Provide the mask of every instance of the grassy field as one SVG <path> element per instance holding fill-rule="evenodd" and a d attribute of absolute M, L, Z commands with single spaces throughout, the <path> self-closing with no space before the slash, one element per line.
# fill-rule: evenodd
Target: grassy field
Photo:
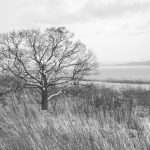
<path fill-rule="evenodd" d="M 20 92 L 6 96 L 1 96 L 0 113 L 0 150 L 150 150 L 150 117 L 149 119 L 150 112 L 149 105 L 150 107 L 150 90 L 139 88 L 121 89 L 120 91 L 104 86 L 87 85 L 87 86 L 80 88 L 76 88 L 67 92 L 65 95 L 58 97 L 50 102 L 48 111 L 41 111 L 40 106 L 33 101 L 40 98 L 36 94 L 28 90 L 23 90 L 20 94 Z"/>

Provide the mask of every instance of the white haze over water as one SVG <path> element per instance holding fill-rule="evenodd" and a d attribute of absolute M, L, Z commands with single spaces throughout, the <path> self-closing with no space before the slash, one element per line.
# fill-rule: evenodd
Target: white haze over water
<path fill-rule="evenodd" d="M 104 80 L 108 79 L 123 80 L 150 80 L 150 66 L 120 66 L 122 67 L 118 66 L 102 66 L 101 68 L 100 66 L 98 73 L 95 78 L 96 79 Z"/>

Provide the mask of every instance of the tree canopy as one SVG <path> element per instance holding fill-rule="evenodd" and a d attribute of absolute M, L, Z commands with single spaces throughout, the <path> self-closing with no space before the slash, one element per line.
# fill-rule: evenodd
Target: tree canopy
<path fill-rule="evenodd" d="M 41 94 L 41 101 L 42 109 L 48 109 L 48 102 L 52 97 L 62 93 L 63 90 L 77 84 L 85 78 L 97 65 L 96 59 L 92 52 L 89 51 L 84 44 L 79 41 L 75 41 L 72 39 L 74 35 L 70 32 L 64 27 L 60 27 L 56 28 L 52 27 L 54 28 L 49 28 L 44 31 L 38 30 L 40 29 L 23 30 L 16 32 L 12 32 L 8 33 L 0 34 L 0 65 L 3 70 L 3 73 L 13 76 L 22 82 L 25 87 L 36 88 Z M 58 86 L 60 90 L 56 93 L 52 95 L 48 95 L 48 89 L 52 86 Z"/>

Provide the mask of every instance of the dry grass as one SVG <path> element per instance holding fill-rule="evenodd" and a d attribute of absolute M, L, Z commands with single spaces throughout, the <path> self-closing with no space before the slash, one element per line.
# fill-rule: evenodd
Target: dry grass
<path fill-rule="evenodd" d="M 41 111 L 38 105 L 33 103 L 27 103 L 31 97 L 31 95 L 29 95 L 18 97 L 16 95 L 7 99 L 9 104 L 5 106 L 1 105 L 0 112 L 0 149 L 3 150 L 150 150 L 150 131 L 149 108 L 139 103 L 139 94 L 146 101 L 148 101 L 150 91 L 134 90 L 135 89 L 120 92 L 107 88 L 100 88 L 92 86 L 88 87 L 80 89 L 80 93 L 76 90 L 72 91 L 72 96 L 67 96 L 59 98 L 56 107 L 56 112 L 52 112 L 52 108 L 50 106 L 49 111 Z M 22 99 L 20 103 L 18 103 L 18 98 Z"/>

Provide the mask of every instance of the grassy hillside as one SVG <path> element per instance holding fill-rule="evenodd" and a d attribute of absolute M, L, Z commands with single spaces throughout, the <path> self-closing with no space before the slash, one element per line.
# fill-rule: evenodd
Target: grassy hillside
<path fill-rule="evenodd" d="M 150 100 L 150 90 L 136 89 L 123 89 L 119 91 L 110 88 L 91 85 L 87 85 L 86 87 L 78 88 L 69 91 L 66 94 L 51 101 L 49 107 L 49 111 L 41 111 L 40 106 L 33 101 L 41 99 L 34 94 L 37 94 L 27 90 L 23 90 L 22 93 L 10 93 L 9 95 L 1 97 L 0 116 L 0 149 L 3 150 L 71 150 L 142 150 L 150 150 L 150 122 L 149 118 L 150 110 L 149 112 Z"/>

